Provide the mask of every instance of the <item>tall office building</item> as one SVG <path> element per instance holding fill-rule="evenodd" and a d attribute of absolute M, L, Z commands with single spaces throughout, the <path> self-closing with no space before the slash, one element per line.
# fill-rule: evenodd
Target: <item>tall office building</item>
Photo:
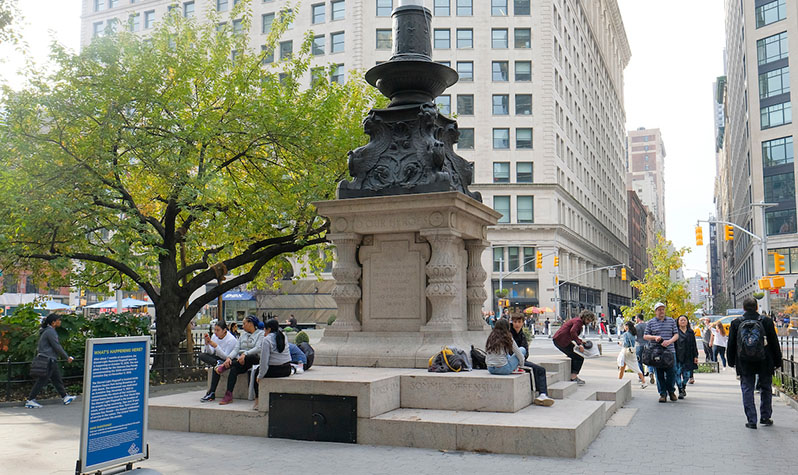
<path fill-rule="evenodd" d="M 627 147 L 627 188 L 636 192 L 642 202 L 653 214 L 655 218 L 655 229 L 665 237 L 665 200 L 664 159 L 666 154 L 660 130 L 641 127 L 636 130 L 628 132 Z"/>
<path fill-rule="evenodd" d="M 623 103 L 623 72 L 631 54 L 616 0 L 423 0 L 432 13 L 433 59 L 458 71 L 460 81 L 436 100 L 444 114 L 456 114 L 461 132 L 456 152 L 476 165 L 472 190 L 481 191 L 485 203 L 503 214 L 499 224 L 489 230 L 488 239 L 494 246 L 483 255 L 483 265 L 490 273 L 485 286 L 491 297 L 500 286 L 508 289 L 510 304 L 521 308 L 531 305 L 555 308 L 559 278 L 562 315 L 573 315 L 583 308 L 600 308 L 610 316 L 629 301 L 629 284 L 596 269 L 628 262 L 626 189 L 625 184 L 625 115 Z M 275 61 L 297 49 L 306 30 L 313 29 L 314 65 L 335 64 L 333 80 L 341 80 L 354 69 L 367 69 L 392 57 L 391 11 L 400 4 L 398 0 L 313 0 L 300 4 L 296 18 L 273 55 Z M 84 0 L 82 43 L 103 32 L 110 21 L 117 21 L 145 34 L 171 8 L 178 8 L 182 15 L 202 17 L 209 9 L 217 9 L 227 19 L 235 0 Z M 250 34 L 252 48 L 261 48 L 272 22 L 289 3 L 284 0 L 252 0 L 254 26 Z M 535 253 L 543 252 L 543 268 L 536 268 Z M 498 310 L 495 297 L 484 306 Z M 557 255 L 560 267 L 553 265 Z"/>
<path fill-rule="evenodd" d="M 716 199 L 718 219 L 731 221 L 758 236 L 767 235 L 769 252 L 777 251 L 785 256 L 787 288 L 794 286 L 798 272 L 798 236 L 796 232 L 796 212 L 793 140 L 795 125 L 792 120 L 790 64 L 795 54 L 790 53 L 789 42 L 798 40 L 798 2 L 794 0 L 778 0 L 747 2 L 726 0 L 726 80 L 724 98 L 725 122 L 722 149 L 719 159 L 719 173 Z M 734 241 L 723 242 L 721 249 L 728 271 L 727 287 L 732 305 L 739 307 L 743 299 L 758 290 L 757 279 L 763 275 L 762 253 L 758 241 L 740 232 L 735 232 Z M 778 311 L 785 303 L 786 288 L 780 295 L 771 295 L 771 309 Z M 773 271 L 773 258 L 771 253 L 765 268 L 769 273 Z M 760 202 L 772 205 L 759 206 Z"/>

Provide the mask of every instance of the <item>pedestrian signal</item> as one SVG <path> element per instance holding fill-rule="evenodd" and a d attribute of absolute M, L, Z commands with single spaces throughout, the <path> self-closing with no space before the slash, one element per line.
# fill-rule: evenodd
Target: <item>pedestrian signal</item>
<path fill-rule="evenodd" d="M 731 225 L 725 225 L 725 241 L 729 241 L 734 239 L 734 227 Z"/>
<path fill-rule="evenodd" d="M 696 244 L 698 246 L 703 246 L 703 232 L 702 227 L 698 226 L 695 228 Z"/>

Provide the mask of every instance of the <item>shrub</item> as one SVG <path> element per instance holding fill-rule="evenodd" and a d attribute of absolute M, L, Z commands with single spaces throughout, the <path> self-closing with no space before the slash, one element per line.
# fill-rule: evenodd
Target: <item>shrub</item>
<path fill-rule="evenodd" d="M 301 331 L 296 335 L 295 340 L 295 344 L 299 345 L 301 343 L 306 342 L 304 343 L 309 343 L 309 338 L 308 334 L 304 331 Z"/>
<path fill-rule="evenodd" d="M 290 327 L 286 327 L 283 331 L 286 333 L 293 333 L 297 331 L 295 328 L 288 326 Z"/>
<path fill-rule="evenodd" d="M 327 325 L 330 326 L 333 324 L 336 319 L 336 315 L 331 315 L 327 320 Z"/>

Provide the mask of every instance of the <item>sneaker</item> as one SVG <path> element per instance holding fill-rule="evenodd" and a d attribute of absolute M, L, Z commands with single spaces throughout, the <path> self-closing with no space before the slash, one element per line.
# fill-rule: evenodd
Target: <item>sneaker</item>
<path fill-rule="evenodd" d="M 575 382 L 579 385 L 584 385 L 586 384 L 584 380 L 580 379 L 578 376 L 570 381 Z"/>
<path fill-rule="evenodd" d="M 554 400 L 545 394 L 541 393 L 538 397 L 536 397 L 533 401 L 534 404 L 540 406 L 544 406 L 548 407 L 553 405 L 554 404 Z"/>
<path fill-rule="evenodd" d="M 40 404 L 35 400 L 27 400 L 25 406 L 27 408 L 40 408 L 43 406 Z"/>
<path fill-rule="evenodd" d="M 688 382 L 690 384 L 695 384 L 695 382 L 694 378 L 691 377 Z"/>
<path fill-rule="evenodd" d="M 671 401 L 677 401 L 678 398 L 674 392 L 670 392 L 669 395 Z"/>
<path fill-rule="evenodd" d="M 205 402 L 214 401 L 215 399 L 215 394 L 214 392 L 210 392 L 201 398 L 201 402 Z"/>
<path fill-rule="evenodd" d="M 773 424 L 773 420 L 771 419 L 760 419 L 760 424 L 762 424 L 764 426 L 772 426 Z"/>
<path fill-rule="evenodd" d="M 524 370 L 522 368 L 518 367 L 512 371 L 512 374 L 523 374 L 524 372 Z"/>
<path fill-rule="evenodd" d="M 667 399 L 665 395 L 660 395 L 659 400 L 657 400 L 661 403 L 666 403 L 667 401 Z"/>
<path fill-rule="evenodd" d="M 223 365 L 220 365 L 215 368 L 215 372 L 220 375 L 224 373 L 228 368 Z"/>
<path fill-rule="evenodd" d="M 221 405 L 225 405 L 229 404 L 233 402 L 233 396 L 231 391 L 226 391 L 224 396 L 222 400 L 218 403 Z"/>
<path fill-rule="evenodd" d="M 63 403 L 64 405 L 68 405 L 74 401 L 76 397 L 77 396 L 68 395 L 63 398 Z"/>
<path fill-rule="evenodd" d="M 746 423 L 745 426 L 746 427 L 750 429 L 757 429 L 757 424 L 755 423 Z"/>
<path fill-rule="evenodd" d="M 648 385 L 645 383 L 641 383 L 640 389 L 644 389 L 647 388 Z"/>
<path fill-rule="evenodd" d="M 296 372 L 297 374 L 301 374 L 304 373 L 304 365 L 301 363 L 300 363 L 296 365 Z"/>
<path fill-rule="evenodd" d="M 651 373 L 649 373 L 650 379 L 650 384 L 655 384 L 655 377 L 653 372 Z"/>

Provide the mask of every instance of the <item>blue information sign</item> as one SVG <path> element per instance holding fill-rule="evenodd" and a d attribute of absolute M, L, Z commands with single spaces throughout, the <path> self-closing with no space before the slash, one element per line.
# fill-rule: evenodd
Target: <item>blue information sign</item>
<path fill-rule="evenodd" d="M 147 458 L 147 413 L 149 370 L 150 337 L 93 338 L 87 341 L 84 381 L 84 403 L 79 468 L 80 473 L 98 470 Z"/>

